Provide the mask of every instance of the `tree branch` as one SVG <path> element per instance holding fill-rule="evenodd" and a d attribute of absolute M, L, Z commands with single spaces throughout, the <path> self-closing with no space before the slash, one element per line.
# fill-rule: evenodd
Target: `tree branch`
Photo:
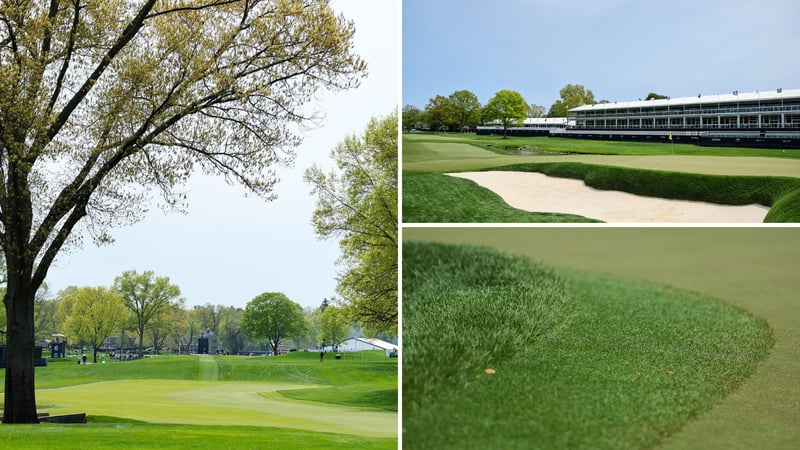
<path fill-rule="evenodd" d="M 157 0 L 148 0 L 141 8 L 135 18 L 129 23 L 98 65 L 89 77 L 75 93 L 59 114 L 55 121 L 52 123 L 46 135 L 47 141 L 51 141 L 64 125 L 73 112 L 88 94 L 94 85 L 109 66 L 116 56 L 135 36 L 142 27 L 147 16 L 155 4 Z M 43 148 L 45 142 L 40 142 L 33 148 Z"/>
<path fill-rule="evenodd" d="M 63 85 L 63 81 L 71 62 L 71 58 L 74 51 L 75 43 L 75 38 L 80 21 L 80 9 L 79 0 L 73 0 L 74 11 L 73 20 L 69 34 L 65 57 L 60 70 L 49 102 L 46 111 L 46 115 L 50 114 L 61 92 Z"/>

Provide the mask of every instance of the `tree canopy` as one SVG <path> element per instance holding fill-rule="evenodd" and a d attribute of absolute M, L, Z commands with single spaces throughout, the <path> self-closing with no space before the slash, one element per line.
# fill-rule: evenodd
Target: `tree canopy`
<path fill-rule="evenodd" d="M 306 171 L 305 178 L 313 187 L 312 192 L 318 199 L 312 222 L 318 235 L 324 238 L 339 237 L 341 252 L 340 263 L 346 269 L 338 278 L 338 291 L 345 302 L 352 307 L 356 320 L 371 333 L 385 332 L 396 335 L 398 318 L 397 295 L 397 250 L 398 246 L 397 171 L 398 150 L 397 133 L 397 113 L 382 119 L 372 119 L 362 137 L 350 135 L 332 151 L 331 155 L 338 169 L 327 174 L 315 165 Z"/>
<path fill-rule="evenodd" d="M 528 106 L 527 113 L 527 117 L 534 118 L 538 118 L 545 117 L 547 110 L 544 106 L 531 103 Z"/>
<path fill-rule="evenodd" d="M 403 130 L 408 131 L 422 123 L 423 119 L 423 111 L 415 106 L 411 105 L 404 105 L 402 112 L 402 122 Z"/>
<path fill-rule="evenodd" d="M 70 333 L 70 339 L 74 338 L 76 341 L 89 343 L 93 350 L 93 362 L 97 363 L 97 353 L 105 339 L 117 331 L 123 322 L 127 311 L 120 295 L 103 287 L 86 287 L 72 291 L 69 295 L 71 302 L 71 312 L 65 324 Z"/>
<path fill-rule="evenodd" d="M 437 95 L 430 99 L 424 110 L 424 121 L 429 128 L 434 131 L 442 131 L 452 123 L 452 109 L 450 108 L 449 99 L 441 95 Z"/>
<path fill-rule="evenodd" d="M 459 90 L 451 94 L 448 98 L 448 107 L 450 111 L 448 118 L 454 129 L 459 131 L 473 128 L 480 123 L 482 107 L 476 95 L 470 91 L 466 90 Z"/>
<path fill-rule="evenodd" d="M 568 110 L 584 105 L 595 103 L 594 95 L 592 91 L 586 89 L 583 85 L 575 84 L 568 84 L 559 91 L 560 99 L 553 103 L 549 111 L 548 116 L 553 117 L 566 117 Z"/>
<path fill-rule="evenodd" d="M 330 305 L 321 313 L 320 322 L 320 331 L 323 338 L 329 345 L 336 345 L 344 339 L 350 325 L 344 310 L 334 305 Z"/>
<path fill-rule="evenodd" d="M 83 233 L 72 232 L 81 226 L 98 242 L 110 241 L 109 228 L 141 219 L 152 189 L 160 193 L 166 207 L 184 207 L 184 196 L 178 189 L 197 169 L 241 184 L 265 199 L 273 198 L 276 164 L 291 164 L 300 138 L 297 129 L 316 115 L 308 106 L 320 89 L 340 90 L 356 87 L 366 72 L 366 64 L 353 50 L 354 24 L 333 12 L 327 0 L 112 0 L 84 2 L 55 0 L 48 2 L 3 2 L 0 11 L 0 240 L 9 274 L 4 300 L 7 312 L 8 351 L 3 422 L 10 423 L 38 422 L 35 403 L 33 356 L 33 297 L 62 247 L 78 243 Z"/>
<path fill-rule="evenodd" d="M 241 320 L 242 329 L 251 337 L 267 340 L 271 347 L 274 355 L 279 355 L 279 345 L 283 340 L 300 334 L 304 331 L 305 323 L 302 307 L 298 304 L 292 301 L 282 293 L 274 292 L 267 292 L 256 297 L 247 304 Z"/>
<path fill-rule="evenodd" d="M 156 319 L 174 303 L 178 301 L 180 290 L 178 286 L 171 284 L 168 277 L 156 277 L 152 271 L 146 271 L 140 274 L 135 271 L 125 271 L 114 280 L 114 288 L 121 296 L 125 305 L 131 312 L 135 319 L 137 333 L 139 337 L 138 353 L 139 357 L 143 357 L 143 345 L 146 328 L 150 322 Z"/>
<path fill-rule="evenodd" d="M 484 117 L 486 121 L 491 121 L 498 120 L 503 126 L 504 134 L 504 138 L 506 137 L 507 129 L 510 125 L 514 125 L 523 121 L 527 115 L 528 105 L 520 93 L 516 91 L 508 90 L 500 90 L 489 101 L 485 107 L 484 112 Z"/>
<path fill-rule="evenodd" d="M 651 92 L 646 96 L 645 100 L 651 100 L 666 99 L 670 98 L 668 96 L 659 94 L 652 92 Z"/>

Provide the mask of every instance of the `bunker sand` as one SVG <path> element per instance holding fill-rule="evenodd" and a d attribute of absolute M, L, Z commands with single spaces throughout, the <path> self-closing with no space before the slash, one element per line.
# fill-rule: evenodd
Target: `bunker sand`
<path fill-rule="evenodd" d="M 537 173 L 509 171 L 490 171 L 447 174 L 452 176 L 471 180 L 501 196 L 511 207 L 532 212 L 546 212 L 575 214 L 612 223 L 667 223 L 671 222 L 690 223 L 762 223 L 770 208 L 758 205 L 732 206 L 701 202 L 645 197 L 618 191 L 599 190 L 587 186 L 580 180 L 552 177 Z"/>
<path fill-rule="evenodd" d="M 314 388 L 318 386 L 275 383 L 194 381 L 182 380 L 122 380 L 73 386 L 64 388 L 37 390 L 37 401 L 52 414 L 85 412 L 89 415 L 100 415 L 122 417 L 149 422 L 174 424 L 267 426 L 373 437 L 397 437 L 397 413 L 370 411 L 319 403 L 296 401 L 285 398 L 278 391 L 282 390 Z"/>

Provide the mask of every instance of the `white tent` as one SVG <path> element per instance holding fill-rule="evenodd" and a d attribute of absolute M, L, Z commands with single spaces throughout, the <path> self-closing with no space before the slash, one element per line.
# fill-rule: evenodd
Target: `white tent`
<path fill-rule="evenodd" d="M 346 352 L 350 352 L 366 350 L 385 350 L 388 357 L 392 353 L 396 353 L 399 348 L 395 345 L 378 339 L 370 338 L 348 338 L 338 345 L 339 351 Z"/>

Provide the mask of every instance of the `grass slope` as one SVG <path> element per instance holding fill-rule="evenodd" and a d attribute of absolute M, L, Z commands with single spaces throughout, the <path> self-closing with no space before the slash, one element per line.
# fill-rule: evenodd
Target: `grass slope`
<path fill-rule="evenodd" d="M 407 223 L 434 222 L 459 223 L 494 222 L 498 223 L 585 222 L 598 222 L 578 215 L 549 213 L 534 213 L 512 208 L 497 194 L 470 181 L 432 172 L 403 172 L 403 200 L 402 205 L 403 221 Z"/>
<path fill-rule="evenodd" d="M 266 445 L 284 448 L 397 448 L 397 361 L 385 358 L 382 351 L 364 353 L 320 364 L 317 355 L 310 353 L 293 353 L 274 358 L 256 357 L 207 357 L 185 356 L 161 357 L 129 362 L 80 366 L 69 361 L 52 363 L 48 367 L 37 368 L 37 397 L 39 409 L 53 413 L 87 412 L 90 426 L 44 424 L 28 427 L 0 426 L 0 439 L 19 448 L 41 448 L 53 445 L 56 435 L 64 440 L 64 433 L 77 440 L 75 448 L 92 441 L 92 447 L 116 446 L 142 448 L 262 448 Z M 242 433 L 242 440 L 231 441 L 231 436 Z M 120 429 L 125 429 L 124 439 L 119 440 Z M 54 433 L 37 431 L 54 428 Z"/>
<path fill-rule="evenodd" d="M 796 406 L 800 393 L 797 376 L 800 371 L 800 304 L 797 300 L 800 283 L 800 229 L 796 228 L 592 228 L 482 228 L 478 229 L 406 228 L 403 239 L 460 244 L 482 245 L 543 261 L 556 266 L 609 274 L 631 280 L 647 280 L 694 291 L 721 299 L 767 320 L 774 333 L 775 345 L 752 377 L 713 408 L 686 424 L 681 431 L 670 436 L 660 447 L 669 449 L 748 448 L 795 449 L 800 441 L 800 409 Z"/>
<path fill-rule="evenodd" d="M 560 284 L 554 276 L 522 259 L 514 259 L 486 250 L 409 243 L 404 245 L 404 446 L 410 448 L 627 448 L 652 446 L 679 429 L 689 419 L 707 409 L 738 386 L 753 371 L 772 343 L 770 330 L 763 321 L 703 295 L 647 283 L 639 283 L 590 274 L 560 271 L 565 287 L 532 291 L 531 283 Z M 459 339 L 481 348 L 486 321 L 511 334 L 525 335 L 484 353 L 454 351 L 448 344 Z M 523 333 L 537 328 L 518 325 L 539 316 L 554 318 L 550 333 Z M 425 386 L 433 376 L 416 376 L 417 370 L 429 375 L 443 370 L 445 379 L 433 389 Z M 422 348 L 424 341 L 442 343 L 434 350 Z M 528 300 L 503 293 L 530 292 Z M 474 299 L 459 316 L 465 297 Z M 484 374 L 483 367 L 495 368 L 496 374 Z M 553 289 L 559 293 L 557 303 L 551 300 Z M 523 304 L 516 309 L 506 306 L 516 301 Z M 516 312 L 498 316 L 496 310 Z M 537 310 L 525 305 L 536 304 L 541 299 Z M 492 322 L 496 316 L 504 323 Z"/>

